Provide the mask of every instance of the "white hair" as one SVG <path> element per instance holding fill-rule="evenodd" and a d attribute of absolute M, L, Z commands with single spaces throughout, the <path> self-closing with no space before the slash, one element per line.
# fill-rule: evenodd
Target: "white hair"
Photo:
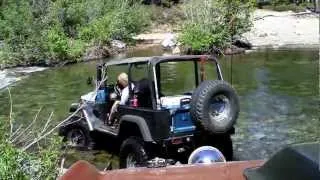
<path fill-rule="evenodd" d="M 126 73 L 122 72 L 123 73 L 119 74 L 118 79 L 118 81 L 122 82 L 120 83 L 125 83 L 127 86 L 128 82 L 128 75 Z"/>

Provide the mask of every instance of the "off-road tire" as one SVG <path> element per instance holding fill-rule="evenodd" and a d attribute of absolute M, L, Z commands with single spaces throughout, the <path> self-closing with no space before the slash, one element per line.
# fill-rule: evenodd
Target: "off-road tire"
<path fill-rule="evenodd" d="M 84 119 L 80 120 L 79 121 L 79 117 L 74 117 L 70 122 L 70 124 L 65 127 L 64 128 L 64 134 L 63 132 L 64 137 L 64 141 L 68 142 L 72 141 L 72 133 L 76 131 L 80 132 L 83 134 L 83 138 L 84 138 L 83 142 L 79 144 L 75 144 L 75 146 L 81 148 L 86 148 L 91 149 L 94 147 L 94 143 L 95 144 L 90 132 Z M 73 122 L 75 123 L 72 123 Z"/>
<path fill-rule="evenodd" d="M 211 133 L 224 133 L 231 129 L 235 123 L 237 119 L 240 110 L 239 105 L 239 100 L 237 95 L 235 91 L 230 84 L 224 81 L 220 80 L 209 80 L 207 81 L 203 81 L 194 92 L 192 96 L 190 113 L 192 118 L 199 127 Z M 229 111 L 226 117 L 222 120 L 218 120 L 210 115 L 209 109 L 211 104 L 211 100 L 217 96 L 224 96 L 229 102 Z"/>
<path fill-rule="evenodd" d="M 124 168 L 128 168 L 127 163 L 127 159 L 130 154 L 133 155 L 134 159 L 136 162 L 135 168 L 136 167 L 142 167 L 147 165 L 148 157 L 144 144 L 144 143 L 140 138 L 134 137 L 130 137 L 123 142 L 120 148 L 119 160 L 120 158 L 119 166 L 121 169 Z"/>

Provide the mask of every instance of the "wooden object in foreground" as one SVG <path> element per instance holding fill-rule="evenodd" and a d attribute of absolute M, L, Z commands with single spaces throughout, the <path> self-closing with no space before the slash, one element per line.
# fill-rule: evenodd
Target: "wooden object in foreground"
<path fill-rule="evenodd" d="M 261 160 L 255 160 L 253 161 L 238 161 L 223 163 L 219 163 L 207 165 L 200 164 L 198 165 L 190 165 L 172 166 L 164 168 L 145 168 L 125 169 L 108 171 L 104 172 L 100 172 L 92 165 L 85 161 L 79 161 L 74 164 L 59 180 L 90 180 L 88 179 L 100 180 L 119 179 L 124 180 L 128 179 L 133 180 L 198 180 L 244 180 L 243 172 L 245 168 L 256 167 L 260 166 L 265 162 Z"/>

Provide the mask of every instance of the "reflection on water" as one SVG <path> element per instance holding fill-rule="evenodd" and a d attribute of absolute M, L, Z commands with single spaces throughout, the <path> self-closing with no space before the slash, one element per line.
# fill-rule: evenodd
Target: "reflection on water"
<path fill-rule="evenodd" d="M 293 49 L 289 50 L 265 50 L 243 55 L 239 55 L 220 59 L 225 80 L 232 82 L 240 97 L 241 110 L 236 129 L 236 133 L 233 137 L 236 158 L 241 160 L 250 159 L 267 158 L 273 153 L 287 144 L 318 140 L 317 131 L 319 123 L 318 77 L 318 53 L 316 49 Z M 88 76 L 94 76 L 96 62 L 89 62 L 58 68 L 53 68 L 43 72 L 35 73 L 28 78 L 15 84 L 12 89 L 14 115 L 17 122 L 29 123 L 40 107 L 44 108 L 39 117 L 43 121 L 48 118 L 50 112 L 54 111 L 54 119 L 58 121 L 66 117 L 70 103 L 77 101 L 80 95 L 93 89 L 85 83 Z M 110 155 L 100 152 L 86 152 L 72 155 L 74 160 L 82 158 L 87 159 L 101 168 L 110 159 Z M 175 64 L 170 64 L 168 71 L 168 85 L 171 79 L 178 79 L 184 83 L 188 83 L 192 73 L 189 69 L 176 70 Z M 8 95 L 5 90 L 0 93 L 0 120 L 6 120 L 9 113 Z M 151 48 L 144 50 L 130 52 L 128 56 L 147 56 L 164 54 L 159 48 Z M 167 85 L 167 90 L 174 92 L 176 86 Z"/>

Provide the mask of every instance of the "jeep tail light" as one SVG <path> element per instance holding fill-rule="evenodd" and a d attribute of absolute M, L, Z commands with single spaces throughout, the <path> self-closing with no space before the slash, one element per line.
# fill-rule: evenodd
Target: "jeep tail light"
<path fill-rule="evenodd" d="M 175 138 L 171 140 L 171 143 L 176 145 L 179 144 L 183 143 L 183 139 L 181 138 Z"/>

